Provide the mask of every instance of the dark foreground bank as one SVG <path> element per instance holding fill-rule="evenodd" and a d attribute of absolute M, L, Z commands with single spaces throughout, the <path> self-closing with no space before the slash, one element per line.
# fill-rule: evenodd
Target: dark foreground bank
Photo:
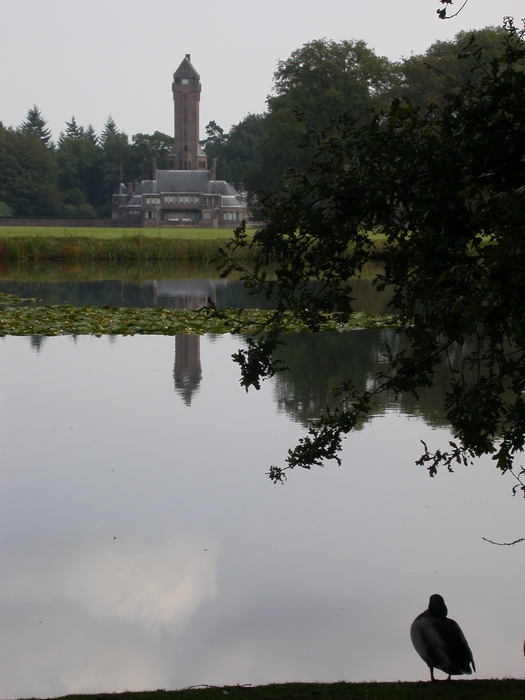
<path fill-rule="evenodd" d="M 214 687 L 204 686 L 175 691 L 163 691 L 127 692 L 116 694 L 75 695 L 62 697 L 74 700 L 197 700 L 244 700 L 431 700 L 445 698 L 449 700 L 521 700 L 525 697 L 525 680 L 456 680 L 449 682 L 443 681 L 435 683 L 425 682 L 408 683 L 404 682 L 392 683 L 337 683 L 329 684 L 307 683 L 292 683 L 261 686 L 226 686 Z"/>

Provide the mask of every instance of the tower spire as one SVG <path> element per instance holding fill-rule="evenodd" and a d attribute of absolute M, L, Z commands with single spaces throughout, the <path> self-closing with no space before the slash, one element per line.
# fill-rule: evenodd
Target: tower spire
<path fill-rule="evenodd" d="M 199 108 L 201 87 L 200 76 L 191 63 L 191 57 L 188 52 L 173 75 L 172 89 L 174 104 L 174 146 L 173 151 L 168 160 L 168 169 L 185 170 L 194 170 L 206 168 L 206 157 L 201 154 L 199 143 Z"/>

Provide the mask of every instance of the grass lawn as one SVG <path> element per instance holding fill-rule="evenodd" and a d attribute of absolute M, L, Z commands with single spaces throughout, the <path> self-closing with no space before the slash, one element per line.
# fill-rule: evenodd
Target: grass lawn
<path fill-rule="evenodd" d="M 160 238 L 190 240 L 226 240 L 232 237 L 233 229 L 203 228 L 135 228 L 125 227 L 121 228 L 83 227 L 23 226 L 1 226 L 0 231 L 0 238 L 20 238 L 29 237 L 52 238 L 86 238 L 101 239 L 118 239 L 133 238 L 139 236 L 145 238 Z"/>
<path fill-rule="evenodd" d="M 99 239 L 116 239 L 131 238 L 139 236 L 145 238 L 160 238 L 190 240 L 227 240 L 231 238 L 234 229 L 202 228 L 136 228 L 124 227 L 120 228 L 114 227 L 107 228 L 99 227 L 70 227 L 36 226 L 1 226 L 0 231 L 0 238 L 45 237 L 50 238 L 85 237 Z M 376 244 L 385 240 L 383 234 L 370 233 L 370 240 Z M 246 229 L 250 232 L 250 226 Z"/>

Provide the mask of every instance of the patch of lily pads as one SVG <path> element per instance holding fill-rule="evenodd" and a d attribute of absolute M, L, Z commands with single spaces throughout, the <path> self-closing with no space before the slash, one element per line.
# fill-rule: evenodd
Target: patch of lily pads
<path fill-rule="evenodd" d="M 4 294 L 0 299 L 0 336 L 13 335 L 41 335 L 46 336 L 69 335 L 119 335 L 152 334 L 170 335 L 183 334 L 250 334 L 262 329 L 272 317 L 272 312 L 258 309 L 218 309 L 207 307 L 198 310 L 155 308 L 125 308 L 85 306 L 81 307 L 67 305 L 47 306 L 34 306 L 35 300 L 24 300 Z M 328 315 L 320 330 L 341 332 L 359 329 L 398 327 L 400 322 L 395 315 L 377 316 L 356 312 L 343 324 Z M 297 319 L 289 317 L 286 327 L 289 333 L 305 330 L 305 326 Z M 26 301 L 31 301 L 33 305 L 26 305 Z"/>

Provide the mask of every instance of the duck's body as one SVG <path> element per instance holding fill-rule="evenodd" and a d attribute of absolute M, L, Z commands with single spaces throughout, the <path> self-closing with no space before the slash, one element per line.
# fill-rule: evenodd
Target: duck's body
<path fill-rule="evenodd" d="M 459 625 L 453 620 L 447 617 L 447 609 L 443 598 L 436 594 L 430 597 L 428 609 L 416 617 L 410 628 L 410 636 L 415 649 L 430 669 L 431 680 L 435 682 L 434 673 L 434 667 L 448 674 L 448 681 L 452 675 L 471 674 L 475 667 L 472 653 L 465 637 Z"/>

